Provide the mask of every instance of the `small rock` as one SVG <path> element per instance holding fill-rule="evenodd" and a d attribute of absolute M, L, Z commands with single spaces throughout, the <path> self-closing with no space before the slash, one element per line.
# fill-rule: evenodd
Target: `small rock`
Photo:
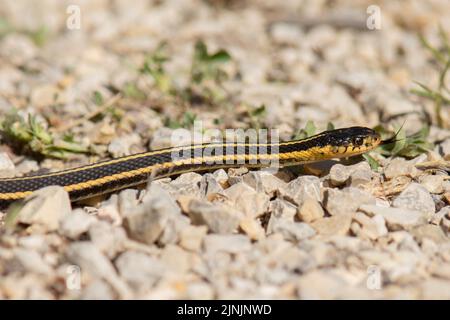
<path fill-rule="evenodd" d="M 430 218 L 429 222 L 432 224 L 436 225 L 440 225 L 441 221 L 447 216 L 450 217 L 450 207 L 446 206 L 447 207 L 444 207 L 440 210 L 432 215 Z"/>
<path fill-rule="evenodd" d="M 288 221 L 284 219 L 278 219 L 272 227 L 273 232 L 278 232 L 282 234 L 285 240 L 290 241 L 300 241 L 311 237 L 316 234 L 315 230 L 306 223 L 292 222 Z"/>
<path fill-rule="evenodd" d="M 138 198 L 138 190 L 134 189 L 125 189 L 119 193 L 118 203 L 119 211 L 120 215 L 123 217 L 127 216 L 129 213 L 133 212 L 136 207 L 137 207 L 139 202 L 137 198 Z"/>
<path fill-rule="evenodd" d="M 106 282 L 100 279 L 95 279 L 95 280 L 88 284 L 83 290 L 80 296 L 80 299 L 85 300 L 113 300 L 115 296 L 113 291 L 110 285 Z"/>
<path fill-rule="evenodd" d="M 201 225 L 205 224 L 211 232 L 224 234 L 234 232 L 239 225 L 240 217 L 243 215 L 232 208 L 222 204 L 213 204 L 200 200 L 194 199 L 189 203 L 188 214 L 191 219 L 193 224 L 197 225 Z"/>
<path fill-rule="evenodd" d="M 202 195 L 208 197 L 208 195 L 215 194 L 223 194 L 224 189 L 223 188 L 221 184 L 219 183 L 214 175 L 209 173 L 206 173 L 202 178 L 200 184 L 200 188 Z"/>
<path fill-rule="evenodd" d="M 422 212 L 426 215 L 430 216 L 435 213 L 435 205 L 433 199 L 427 189 L 417 183 L 410 183 L 408 187 L 400 193 L 400 195 L 395 198 L 392 204 L 393 208 L 394 207 L 413 210 Z"/>
<path fill-rule="evenodd" d="M 224 169 L 220 169 L 218 170 L 217 170 L 212 173 L 218 183 L 224 188 L 228 187 L 228 175 L 225 171 Z"/>
<path fill-rule="evenodd" d="M 444 217 L 441 222 L 441 225 L 447 234 L 449 234 L 450 232 L 450 219 Z"/>
<path fill-rule="evenodd" d="M 355 187 L 369 183 L 372 179 L 373 175 L 373 171 L 371 170 L 370 165 L 365 161 L 349 166 L 345 166 L 341 164 L 335 164 L 330 170 L 329 178 L 332 185 L 335 186 L 341 186 L 347 183 L 349 185 Z"/>
<path fill-rule="evenodd" d="M 336 164 L 331 167 L 329 175 L 330 180 L 333 186 L 340 186 L 345 184 L 350 177 L 351 172 L 348 168 L 348 166 L 345 166 L 341 164 Z"/>
<path fill-rule="evenodd" d="M 241 220 L 239 225 L 242 230 L 248 235 L 250 239 L 255 240 L 259 240 L 265 237 L 265 230 L 257 220 L 247 217 L 246 217 Z"/>
<path fill-rule="evenodd" d="M 142 204 L 138 206 L 136 210 L 125 218 L 124 223 L 126 229 L 130 237 L 137 240 L 148 244 L 152 244 L 156 241 L 163 243 L 173 243 L 177 241 L 178 237 L 178 232 L 189 224 L 188 219 L 182 215 L 180 209 L 171 195 L 157 184 L 152 183 L 149 188 L 143 200 Z"/>
<path fill-rule="evenodd" d="M 389 229 L 394 231 L 402 229 L 407 229 L 425 223 L 426 219 L 423 213 L 418 211 L 409 210 L 401 209 L 402 208 L 383 207 L 375 205 L 362 205 L 360 208 L 361 211 L 365 212 L 371 216 L 379 214 L 385 219 Z"/>
<path fill-rule="evenodd" d="M 397 176 L 408 176 L 413 177 L 417 176 L 418 172 L 418 171 L 414 164 L 408 161 L 403 158 L 398 157 L 393 159 L 387 164 L 387 165 L 384 170 L 384 175 L 385 175 L 387 179 L 391 179 Z"/>
<path fill-rule="evenodd" d="M 280 23 L 276 23 L 271 27 L 270 34 L 273 39 L 275 43 L 282 45 L 282 44 L 287 45 L 297 46 L 299 42 L 299 39 L 303 38 L 303 35 L 299 27 L 293 24 L 288 23 L 284 23 L 278 22 Z"/>
<path fill-rule="evenodd" d="M 270 212 L 272 213 L 271 217 L 273 216 L 279 218 L 284 218 L 293 221 L 293 219 L 297 212 L 297 210 L 296 206 L 289 202 L 285 200 L 278 198 L 270 202 Z"/>
<path fill-rule="evenodd" d="M 148 255 L 140 252 L 132 251 L 127 251 L 120 255 L 115 262 L 115 265 L 122 279 L 126 281 L 131 287 L 142 292 L 150 289 L 164 274 L 166 270 L 164 263 L 154 257 Z"/>
<path fill-rule="evenodd" d="M 252 171 L 248 173 L 243 176 L 243 181 L 248 185 L 258 192 L 263 192 L 270 196 L 274 196 L 277 191 L 281 189 L 285 189 L 287 185 L 285 182 L 272 174 L 268 172 L 262 170 L 260 171 Z"/>
<path fill-rule="evenodd" d="M 140 143 L 141 139 L 139 135 L 135 133 L 130 134 L 118 137 L 113 139 L 108 146 L 108 152 L 114 157 L 119 157 L 127 155 L 133 153 L 132 146 Z"/>
<path fill-rule="evenodd" d="M 7 153 L 1 151 L 0 156 L 0 178 L 9 177 L 13 177 L 15 172 L 15 166 L 11 159 L 10 158 Z"/>
<path fill-rule="evenodd" d="M 376 204 L 376 199 L 371 194 L 360 189 L 353 187 L 349 187 L 342 190 L 336 189 L 327 189 L 325 199 L 324 201 L 326 209 L 330 215 L 342 215 L 351 214 L 355 212 L 361 205 L 366 204 Z"/>
<path fill-rule="evenodd" d="M 191 258 L 192 254 L 184 250 L 178 246 L 169 244 L 163 250 L 161 254 L 161 261 L 167 269 L 177 274 L 183 274 L 187 272 L 192 266 Z"/>
<path fill-rule="evenodd" d="M 251 244 L 249 238 L 243 235 L 226 235 L 210 234 L 205 237 L 204 242 L 205 251 L 210 253 L 214 253 L 220 251 L 237 254 L 238 253 L 245 252 L 251 250 Z"/>
<path fill-rule="evenodd" d="M 24 160 L 16 166 L 16 170 L 15 170 L 17 174 L 24 174 L 29 173 L 34 171 L 38 171 L 40 168 L 36 160 Z"/>
<path fill-rule="evenodd" d="M 376 215 L 371 218 L 362 213 L 358 212 L 352 218 L 361 226 L 357 228 L 352 226 L 352 231 L 357 235 L 362 238 L 366 238 L 368 239 L 375 240 L 388 234 L 388 230 L 387 230 L 384 218 L 380 215 Z"/>
<path fill-rule="evenodd" d="M 309 198 L 309 197 L 304 200 L 304 201 L 297 213 L 297 216 L 300 220 L 308 223 L 322 218 L 324 215 L 324 211 L 320 203 L 314 198 Z"/>
<path fill-rule="evenodd" d="M 319 234 L 327 236 L 336 235 L 346 235 L 350 229 L 351 221 L 351 215 L 347 214 L 340 214 L 342 215 L 337 215 L 325 218 L 320 219 L 315 221 L 310 224 L 317 232 Z"/>
<path fill-rule="evenodd" d="M 13 273 L 8 276 L 2 276 L 1 291 L 0 295 L 3 299 L 16 300 L 54 300 L 56 299 L 55 295 L 50 293 L 48 289 L 48 282 L 47 278 L 39 274 L 35 274 L 29 273 L 21 275 L 17 275 Z"/>
<path fill-rule="evenodd" d="M 48 251 L 49 251 L 49 247 L 53 245 L 58 245 L 58 243 L 54 243 L 48 240 L 50 240 L 48 235 L 40 234 L 33 234 L 28 236 L 22 237 L 18 240 L 18 244 L 22 247 L 26 249 L 31 249 L 36 252 L 44 253 Z"/>
<path fill-rule="evenodd" d="M 312 198 L 318 201 L 322 201 L 321 185 L 320 178 L 313 176 L 301 176 L 296 179 L 292 181 L 288 184 L 286 192 L 286 196 L 294 202 L 299 206 L 301 206 L 306 198 Z"/>
<path fill-rule="evenodd" d="M 424 175 L 419 178 L 419 180 L 420 184 L 428 190 L 428 192 L 435 194 L 440 194 L 444 192 L 444 179 L 448 176 L 442 175 Z"/>
<path fill-rule="evenodd" d="M 91 241 L 100 251 L 110 258 L 115 257 L 118 252 L 123 251 L 127 238 L 125 230 L 121 227 L 117 227 L 110 224 L 104 221 L 98 221 L 94 223 L 89 227 L 88 234 Z"/>
<path fill-rule="evenodd" d="M 33 59 L 37 54 L 38 52 L 37 48 L 29 37 L 25 35 L 21 35 L 16 33 L 12 33 L 7 35 L 2 39 L 2 43 L 0 47 L 0 56 L 17 66 L 22 66 Z"/>
<path fill-rule="evenodd" d="M 150 142 L 149 146 L 150 150 L 158 150 L 164 148 L 173 147 L 172 143 L 173 143 L 172 139 L 174 130 L 166 127 L 161 127 L 154 132 L 152 140 Z M 184 145 L 190 144 L 190 135 L 187 135 L 189 139 L 185 141 Z"/>
<path fill-rule="evenodd" d="M 47 262 L 45 262 L 41 256 L 36 252 L 32 250 L 28 249 L 18 248 L 14 248 L 14 255 L 18 262 L 26 271 L 36 273 L 43 275 L 49 275 L 52 273 L 52 269 Z"/>
<path fill-rule="evenodd" d="M 414 237 L 418 243 L 422 243 L 425 238 L 429 239 L 438 244 L 444 243 L 449 241 L 449 238 L 447 237 L 439 226 L 428 224 L 424 225 L 423 225 L 413 228 L 411 231 L 411 233 Z"/>
<path fill-rule="evenodd" d="M 71 205 L 68 193 L 64 189 L 63 187 L 57 186 L 48 186 L 34 192 L 25 199 L 25 204 L 18 215 L 18 221 L 25 224 L 38 224 L 44 227 L 48 231 L 52 231 L 57 230 L 63 218 L 64 218 L 71 213 Z"/>
<path fill-rule="evenodd" d="M 94 223 L 96 220 L 94 217 L 86 213 L 84 210 L 78 208 L 73 210 L 71 214 L 66 215 L 62 220 L 59 227 L 58 232 L 62 235 L 67 237 L 71 239 L 78 239 L 81 234 L 85 233 L 89 229 L 90 225 Z"/>
<path fill-rule="evenodd" d="M 235 208 L 243 213 L 248 217 L 255 218 L 260 216 L 266 212 L 268 208 L 270 199 L 268 195 L 263 193 L 259 193 L 242 181 L 233 185 L 224 191 L 224 194 L 232 201 Z"/>
<path fill-rule="evenodd" d="M 348 288 L 349 284 L 341 278 L 328 272 L 325 270 L 314 270 L 301 276 L 298 280 L 298 290 L 300 299 L 335 299 L 342 295 L 344 291 L 342 288 Z"/>
<path fill-rule="evenodd" d="M 364 161 L 359 163 L 352 166 L 351 166 L 353 170 L 350 175 L 350 181 L 349 185 L 353 187 L 356 187 L 365 185 L 371 182 L 374 175 L 374 173 L 371 168 L 368 162 Z"/>
<path fill-rule="evenodd" d="M 194 172 L 188 172 L 190 173 L 186 173 L 182 174 L 174 180 L 173 179 L 172 183 L 177 185 L 194 184 L 200 184 L 203 176 L 198 173 Z"/>
<path fill-rule="evenodd" d="M 443 280 L 441 279 L 431 278 L 424 281 L 421 281 L 420 285 L 422 289 L 422 294 L 421 298 L 427 300 L 437 300 L 435 299 L 450 300 L 450 281 Z"/>
<path fill-rule="evenodd" d="M 176 179 L 171 182 L 171 183 L 166 185 L 165 188 L 171 195 L 177 199 L 181 196 L 186 195 L 193 197 L 201 199 L 204 195 L 201 191 L 200 187 L 202 178 L 202 176 L 195 172 L 186 173 L 181 175 Z"/>
<path fill-rule="evenodd" d="M 66 254 L 69 260 L 80 267 L 83 272 L 87 272 L 95 277 L 107 281 L 117 292 L 122 298 L 126 299 L 131 297 L 131 293 L 128 287 L 123 280 L 119 278 L 114 267 L 111 263 L 100 251 L 96 246 L 89 242 L 74 242 L 69 245 L 67 249 Z"/>
<path fill-rule="evenodd" d="M 113 194 L 105 201 L 101 203 L 99 208 L 97 212 L 97 217 L 101 220 L 103 220 L 113 224 L 113 225 L 118 226 L 122 224 L 122 218 L 119 212 L 119 198 L 117 194 Z"/>
<path fill-rule="evenodd" d="M 200 251 L 202 243 L 204 238 L 207 233 L 207 226 L 195 226 L 189 225 L 181 231 L 180 236 L 180 246 L 187 250 L 196 251 Z"/>
<path fill-rule="evenodd" d="M 228 171 L 228 181 L 230 185 L 232 185 L 243 181 L 243 175 L 249 172 L 248 168 L 244 167 L 240 167 L 238 168 L 230 168 Z"/>
<path fill-rule="evenodd" d="M 186 297 L 187 299 L 198 300 L 210 300 L 214 299 L 214 292 L 213 288 L 210 284 L 203 282 L 191 282 L 193 283 L 189 283 L 186 292 Z"/>

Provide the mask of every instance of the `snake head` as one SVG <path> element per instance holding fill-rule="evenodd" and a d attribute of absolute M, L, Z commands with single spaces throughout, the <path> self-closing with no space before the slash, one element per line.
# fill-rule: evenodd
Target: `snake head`
<path fill-rule="evenodd" d="M 346 157 L 367 152 L 379 146 L 381 142 L 381 138 L 379 134 L 370 128 L 362 127 L 351 127 L 349 128 L 339 129 L 328 132 L 328 144 L 331 148 L 331 152 L 337 157 Z"/>

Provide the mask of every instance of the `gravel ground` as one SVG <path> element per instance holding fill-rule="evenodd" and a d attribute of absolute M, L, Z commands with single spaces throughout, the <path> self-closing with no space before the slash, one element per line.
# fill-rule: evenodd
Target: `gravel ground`
<path fill-rule="evenodd" d="M 4 299 L 127 299 L 218 299 L 316 299 L 450 299 L 450 161 L 450 114 L 444 106 L 439 115 L 433 101 L 411 93 L 416 81 L 435 89 L 440 81 L 435 59 L 419 40 L 419 32 L 434 46 L 442 45 L 438 27 L 450 34 L 450 7 L 447 0 L 421 1 L 180 1 L 81 1 L 51 1 L 3 0 L 0 9 L 0 116 L 5 117 L 14 106 L 22 116 L 33 115 L 59 147 L 68 141 L 63 134 L 69 134 L 83 153 L 65 153 L 65 160 L 48 157 L 50 150 L 34 142 L 34 155 L 13 147 L 5 138 L 0 147 L 0 176 L 17 176 L 38 170 L 57 170 L 104 159 L 167 146 L 175 127 L 191 128 L 193 118 L 203 121 L 204 128 L 277 127 L 281 139 L 289 139 L 310 121 L 323 130 L 330 121 L 337 127 L 356 125 L 372 127 L 381 124 L 392 129 L 402 124 L 409 134 L 431 123 L 428 140 L 434 144 L 433 149 L 409 159 L 372 154 L 381 164 L 375 171 L 365 160 L 327 162 L 298 170 L 284 169 L 276 173 L 241 169 L 219 170 L 203 174 L 187 173 L 172 179 L 155 180 L 143 189 L 129 189 L 82 204 L 71 204 L 66 192 L 60 187 L 41 188 L 10 223 L 6 212 L 0 214 L 0 297 Z M 202 39 L 209 53 L 217 52 L 227 61 L 223 48 L 232 57 L 217 70 L 213 64 L 206 81 L 192 81 L 194 47 Z M 366 25 L 368 7 L 375 2 L 381 10 L 381 29 L 369 30 Z M 167 61 L 159 64 L 155 53 L 162 42 Z M 82 16 L 77 29 L 77 8 Z"/>

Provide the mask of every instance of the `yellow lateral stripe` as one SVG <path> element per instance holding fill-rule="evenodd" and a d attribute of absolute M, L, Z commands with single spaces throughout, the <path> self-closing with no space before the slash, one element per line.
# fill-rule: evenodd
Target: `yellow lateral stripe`
<path fill-rule="evenodd" d="M 39 178 L 55 176 L 72 173 L 95 168 L 107 165 L 118 163 L 149 156 L 172 152 L 176 152 L 184 150 L 194 150 L 207 147 L 212 149 L 219 147 L 236 147 L 240 146 L 245 147 L 258 147 L 283 146 L 306 142 L 312 139 L 320 137 L 323 134 L 319 134 L 306 139 L 277 143 L 258 143 L 254 144 L 242 143 L 225 144 L 221 143 L 178 147 L 143 153 L 127 156 L 120 158 L 110 160 L 74 168 L 40 175 L 28 176 L 20 177 L 4 178 L 0 179 L 0 181 L 10 181 L 27 180 Z"/>
<path fill-rule="evenodd" d="M 280 158 L 279 154 L 269 155 L 271 154 L 251 154 L 249 155 L 237 155 L 215 156 L 196 158 L 191 158 L 174 162 L 168 162 L 130 171 L 128 171 L 100 178 L 79 183 L 72 185 L 64 186 L 64 189 L 69 192 L 93 187 L 124 178 L 130 178 L 138 175 L 151 173 L 155 169 L 162 169 L 181 166 L 182 165 L 194 164 L 197 162 L 201 161 L 201 163 L 208 162 L 233 160 L 237 161 L 242 160 L 246 161 L 253 160 L 267 160 Z M 0 193 L 0 200 L 7 200 L 20 199 L 26 197 L 34 191 L 22 191 L 24 192 L 6 193 Z M 300 152 L 290 152 L 292 153 L 283 154 L 281 158 L 285 159 L 289 157 L 289 155 L 298 155 Z M 211 169 L 210 167 L 205 167 L 205 171 Z"/>

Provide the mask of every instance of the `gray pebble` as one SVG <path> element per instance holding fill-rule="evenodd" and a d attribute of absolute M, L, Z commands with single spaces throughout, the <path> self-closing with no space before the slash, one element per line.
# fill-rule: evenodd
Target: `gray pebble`
<path fill-rule="evenodd" d="M 73 210 L 71 214 L 66 215 L 61 221 L 58 231 L 61 235 L 65 236 L 71 239 L 77 239 L 81 234 L 85 233 L 89 229 L 90 225 L 96 221 L 95 217 L 92 216 L 86 213 L 84 210 L 78 208 Z"/>
<path fill-rule="evenodd" d="M 132 251 L 127 251 L 120 255 L 115 261 L 115 265 L 122 279 L 126 281 L 130 286 L 140 292 L 144 292 L 149 289 L 165 274 L 166 270 L 165 266 L 159 259 L 140 252 Z"/>
<path fill-rule="evenodd" d="M 190 202 L 188 210 L 188 214 L 191 219 L 193 224 L 198 225 L 206 225 L 208 229 L 215 233 L 230 233 L 236 230 L 239 225 L 240 218 L 242 214 L 230 207 L 220 204 L 212 204 L 205 201 L 195 199 Z"/>
<path fill-rule="evenodd" d="M 426 222 L 426 218 L 423 212 L 407 209 L 387 207 L 383 207 L 375 205 L 362 205 L 360 208 L 361 211 L 365 212 L 371 216 L 379 214 L 385 219 L 389 229 L 394 231 L 401 229 L 406 229 L 422 224 Z"/>
<path fill-rule="evenodd" d="M 342 190 L 336 189 L 327 189 L 325 199 L 325 207 L 327 211 L 330 215 L 340 215 L 351 214 L 355 212 L 361 205 L 366 204 L 376 204 L 376 199 L 371 194 L 358 188 L 349 187 Z"/>
<path fill-rule="evenodd" d="M 206 253 L 215 253 L 219 251 L 230 253 L 236 253 L 236 254 L 245 252 L 251 250 L 251 244 L 249 238 L 243 235 L 228 235 L 208 234 L 204 239 L 204 245 Z"/>
<path fill-rule="evenodd" d="M 275 232 L 281 233 L 286 240 L 291 241 L 300 241 L 311 237 L 316 234 L 315 230 L 306 223 L 295 222 L 291 222 L 285 219 L 278 219 L 273 225 L 271 229 Z"/>
<path fill-rule="evenodd" d="M 26 203 L 20 211 L 18 217 L 18 221 L 25 224 L 38 224 L 46 230 L 53 231 L 58 229 L 61 221 L 68 215 L 71 213 L 71 203 L 67 192 L 61 186 L 48 186 L 34 192 L 24 200 Z"/>
<path fill-rule="evenodd" d="M 400 195 L 395 198 L 392 204 L 394 207 L 413 210 L 422 212 L 427 215 L 430 216 L 435 213 L 435 204 L 430 194 L 426 188 L 421 185 L 417 183 L 410 183 L 407 188 L 400 193 Z"/>

